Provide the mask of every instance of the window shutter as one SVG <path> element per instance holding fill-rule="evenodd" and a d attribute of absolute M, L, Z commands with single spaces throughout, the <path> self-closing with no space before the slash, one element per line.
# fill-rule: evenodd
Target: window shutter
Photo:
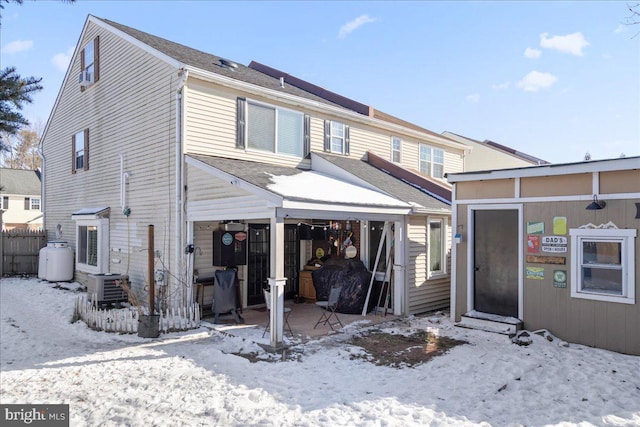
<path fill-rule="evenodd" d="M 99 79 L 99 36 L 97 36 L 94 40 L 94 83 L 98 81 Z"/>
<path fill-rule="evenodd" d="M 89 168 L 89 130 L 88 128 L 84 130 L 84 170 L 88 170 Z"/>
<path fill-rule="evenodd" d="M 236 148 L 245 148 L 246 118 L 246 98 L 237 98 L 237 120 L 236 127 L 237 125 L 236 134 Z"/>
<path fill-rule="evenodd" d="M 348 155 L 350 151 L 350 129 L 348 125 L 344 125 L 344 154 Z"/>
<path fill-rule="evenodd" d="M 24 199 L 24 210 L 30 210 L 30 197 L 29 199 L 28 197 Z"/>
<path fill-rule="evenodd" d="M 85 66 L 85 49 L 83 48 L 80 53 L 80 71 L 83 72 L 84 72 Z M 85 87 L 81 85 L 80 88 L 81 92 L 82 92 L 86 89 Z M 74 172 L 75 174 L 75 170 L 74 168 Z"/>
<path fill-rule="evenodd" d="M 310 116 L 308 115 L 304 115 L 304 136 L 303 153 L 303 157 L 305 158 L 309 157 L 310 153 Z"/>
<path fill-rule="evenodd" d="M 331 150 L 331 123 L 329 120 L 325 120 L 324 123 L 324 151 L 330 152 Z"/>
<path fill-rule="evenodd" d="M 84 47 L 81 51 L 80 58 L 80 63 L 81 61 L 80 67 L 81 71 L 84 71 L 85 65 L 85 52 Z"/>
<path fill-rule="evenodd" d="M 71 156 L 72 162 L 72 174 L 75 174 L 76 172 L 75 146 L 75 135 L 76 134 L 72 135 L 72 142 L 71 146 L 72 150 L 71 149 L 72 154 L 72 158 Z"/>

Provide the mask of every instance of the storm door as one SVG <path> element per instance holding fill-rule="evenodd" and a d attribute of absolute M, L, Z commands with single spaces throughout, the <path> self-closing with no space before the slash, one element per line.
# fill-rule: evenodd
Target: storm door
<path fill-rule="evenodd" d="M 248 239 L 248 255 L 247 268 L 248 272 L 247 295 L 247 302 L 249 306 L 259 304 L 264 304 L 263 288 L 268 288 L 268 279 L 270 276 L 270 232 L 268 224 L 249 224 Z"/>
<path fill-rule="evenodd" d="M 518 221 L 519 215 L 518 210 L 474 210 L 474 310 L 481 312 L 518 318 L 518 300 L 519 278 L 518 265 L 519 226 Z"/>

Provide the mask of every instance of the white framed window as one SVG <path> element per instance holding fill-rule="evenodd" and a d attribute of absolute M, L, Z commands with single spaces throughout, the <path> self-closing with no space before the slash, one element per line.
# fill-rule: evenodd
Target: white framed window
<path fill-rule="evenodd" d="M 257 150 L 289 155 L 302 158 L 304 137 L 304 115 L 298 112 L 282 108 L 247 100 L 247 107 L 246 128 L 247 148 Z"/>
<path fill-rule="evenodd" d="M 33 210 L 40 210 L 40 198 L 31 198 L 30 201 L 30 209 Z"/>
<path fill-rule="evenodd" d="M 428 262 L 428 277 L 446 274 L 446 222 L 445 218 L 433 218 L 429 217 L 427 220 L 428 226 Z"/>
<path fill-rule="evenodd" d="M 96 37 L 84 45 L 80 56 L 81 65 L 82 79 L 90 85 L 98 81 L 99 77 L 99 37 Z M 82 90 L 86 89 L 85 85 L 80 87 Z"/>
<path fill-rule="evenodd" d="M 391 146 L 391 161 L 395 163 L 400 163 L 401 161 L 401 147 L 402 141 L 400 138 L 396 137 L 392 137 Z"/>
<path fill-rule="evenodd" d="M 421 173 L 432 177 L 441 179 L 444 178 L 444 150 L 438 149 L 423 144 L 419 144 L 419 169 Z"/>
<path fill-rule="evenodd" d="M 80 219 L 76 220 L 76 269 L 87 273 L 100 274 L 109 272 L 109 219 L 103 218 L 101 219 Z"/>
<path fill-rule="evenodd" d="M 346 124 L 341 122 L 329 120 L 324 120 L 324 151 L 338 154 L 349 155 L 350 145 L 350 127 Z"/>
<path fill-rule="evenodd" d="M 78 171 L 89 169 L 88 159 L 89 151 L 89 129 L 84 129 L 83 131 L 79 131 L 72 136 L 72 173 L 74 174 Z"/>
<path fill-rule="evenodd" d="M 345 127 L 344 123 L 339 122 L 335 121 L 330 121 L 330 150 L 332 153 L 345 154 Z"/>
<path fill-rule="evenodd" d="M 571 297 L 629 304 L 635 304 L 635 244 L 634 239 L 637 233 L 636 229 L 570 229 L 571 243 Z"/>

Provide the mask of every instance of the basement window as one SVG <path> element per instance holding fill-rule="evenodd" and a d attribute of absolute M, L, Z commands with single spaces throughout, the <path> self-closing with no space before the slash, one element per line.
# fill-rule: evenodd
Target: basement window
<path fill-rule="evenodd" d="M 635 245 L 636 229 L 571 229 L 571 297 L 629 304 L 635 304 Z"/>

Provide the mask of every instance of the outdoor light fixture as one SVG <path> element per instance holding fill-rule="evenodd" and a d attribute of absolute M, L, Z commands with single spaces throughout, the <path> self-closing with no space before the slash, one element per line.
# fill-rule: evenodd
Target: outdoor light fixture
<path fill-rule="evenodd" d="M 593 200 L 586 208 L 586 210 L 599 210 L 603 209 L 606 205 L 606 201 L 599 201 L 596 194 L 595 196 L 594 194 Z"/>

